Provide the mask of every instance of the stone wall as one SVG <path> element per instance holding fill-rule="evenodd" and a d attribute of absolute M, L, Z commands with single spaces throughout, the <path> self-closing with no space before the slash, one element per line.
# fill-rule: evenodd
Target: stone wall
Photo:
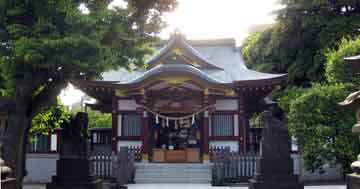
<path fill-rule="evenodd" d="M 28 174 L 24 179 L 23 183 L 47 183 L 51 181 L 51 176 L 56 175 L 56 160 L 60 159 L 59 158 L 59 155 L 54 153 L 54 154 L 32 153 L 28 153 L 26 156 L 26 169 L 28 173 Z"/>

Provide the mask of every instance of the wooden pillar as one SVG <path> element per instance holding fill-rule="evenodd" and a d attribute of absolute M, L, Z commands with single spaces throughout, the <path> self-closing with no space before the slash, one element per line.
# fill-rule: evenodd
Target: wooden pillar
<path fill-rule="evenodd" d="M 116 98 L 117 97 L 113 97 L 112 108 L 112 152 L 113 152 L 117 153 L 118 151 L 117 147 L 118 139 L 117 141 L 118 135 L 118 102 Z"/>
<path fill-rule="evenodd" d="M 90 151 L 93 151 L 94 147 L 94 141 L 95 143 L 94 138 L 94 131 L 92 130 L 90 130 Z"/>
<path fill-rule="evenodd" d="M 148 112 L 146 110 L 142 110 L 142 161 L 147 162 L 149 161 L 149 134 L 150 136 L 149 129 L 149 119 Z"/>
<path fill-rule="evenodd" d="M 118 140 L 117 141 L 118 135 L 118 114 L 116 113 L 112 113 L 112 151 L 114 152 L 118 152 L 117 146 Z"/>
<path fill-rule="evenodd" d="M 248 129 L 249 125 L 247 115 L 246 117 L 245 100 L 242 91 L 240 91 L 239 96 L 239 112 L 238 110 L 239 127 L 240 139 L 239 144 L 240 142 L 239 149 L 240 147 L 239 151 L 242 152 L 247 152 L 248 138 Z"/>
<path fill-rule="evenodd" d="M 202 145 L 203 153 L 203 162 L 209 162 L 209 121 L 210 123 L 209 119 L 210 119 L 209 113 L 207 110 L 204 112 L 203 121 L 202 129 L 203 135 L 203 141 Z"/>

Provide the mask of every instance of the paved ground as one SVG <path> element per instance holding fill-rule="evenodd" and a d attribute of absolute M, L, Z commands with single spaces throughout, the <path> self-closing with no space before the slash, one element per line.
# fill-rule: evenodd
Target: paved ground
<path fill-rule="evenodd" d="M 128 185 L 128 189 L 246 189 L 249 187 L 213 187 L 209 185 L 205 184 L 131 184 L 133 185 Z M 323 185 L 321 186 L 305 186 L 305 189 L 346 189 L 346 185 Z M 23 189 L 45 189 L 45 185 L 24 185 Z"/>
<path fill-rule="evenodd" d="M 129 186 L 128 189 L 213 189 L 211 188 L 218 189 L 246 189 L 249 187 L 213 187 L 209 185 L 203 184 L 136 184 L 132 185 L 127 185 Z M 336 185 L 328 186 L 330 185 L 325 185 L 323 186 L 305 186 L 305 189 L 346 189 L 346 186 L 342 185 Z"/>

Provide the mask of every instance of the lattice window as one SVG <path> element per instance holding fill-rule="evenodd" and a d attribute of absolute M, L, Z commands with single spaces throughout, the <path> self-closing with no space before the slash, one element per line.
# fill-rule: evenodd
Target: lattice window
<path fill-rule="evenodd" d="M 142 126 L 141 121 L 141 117 L 139 114 L 133 113 L 129 113 L 131 114 L 124 114 L 122 118 L 122 136 L 141 136 L 141 130 Z"/>
<path fill-rule="evenodd" d="M 212 121 L 211 125 L 212 131 L 212 136 L 234 136 L 234 115 L 232 114 L 227 114 L 217 113 L 213 115 L 212 116 Z"/>

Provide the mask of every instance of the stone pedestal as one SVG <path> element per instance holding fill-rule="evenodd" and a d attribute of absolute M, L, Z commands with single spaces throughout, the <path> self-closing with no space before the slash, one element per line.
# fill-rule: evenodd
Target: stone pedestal
<path fill-rule="evenodd" d="M 304 189 L 304 185 L 298 181 L 298 177 L 292 174 L 293 172 L 293 160 L 290 158 L 282 159 L 284 158 L 265 158 L 261 157 L 257 159 L 257 168 L 255 176 L 249 180 L 249 189 Z"/>
<path fill-rule="evenodd" d="M 7 178 L 3 180 L 3 178 L 0 183 L 1 185 L 1 189 L 15 189 L 16 187 L 16 179 L 14 178 Z"/>
<path fill-rule="evenodd" d="M 260 155 L 257 160 L 255 176 L 249 180 L 249 189 L 304 189 L 304 185 L 298 181 L 298 177 L 293 174 L 293 161 L 291 157 L 291 139 L 286 128 L 282 124 L 280 121 L 273 117 L 270 112 L 267 111 L 260 114 L 258 120 L 261 127 L 263 127 L 262 139 L 260 145 Z"/>
<path fill-rule="evenodd" d="M 102 180 L 90 175 L 90 170 L 89 163 L 87 159 L 67 158 L 65 159 L 59 159 L 57 162 L 57 175 L 52 177 L 52 182 L 47 184 L 46 187 L 48 189 L 102 189 Z"/>
<path fill-rule="evenodd" d="M 348 174 L 346 177 L 346 179 L 347 189 L 359 189 L 360 187 L 360 175 L 359 175 L 355 173 L 351 174 Z"/>
<path fill-rule="evenodd" d="M 87 129 L 88 119 L 86 113 L 78 113 L 75 117 L 71 122 L 70 126 L 63 128 L 60 133 L 61 140 L 60 149 L 60 158 L 57 162 L 57 175 L 52 177 L 52 181 L 46 185 L 46 189 L 102 189 L 102 180 L 90 175 L 90 163 L 87 157 Z"/>

